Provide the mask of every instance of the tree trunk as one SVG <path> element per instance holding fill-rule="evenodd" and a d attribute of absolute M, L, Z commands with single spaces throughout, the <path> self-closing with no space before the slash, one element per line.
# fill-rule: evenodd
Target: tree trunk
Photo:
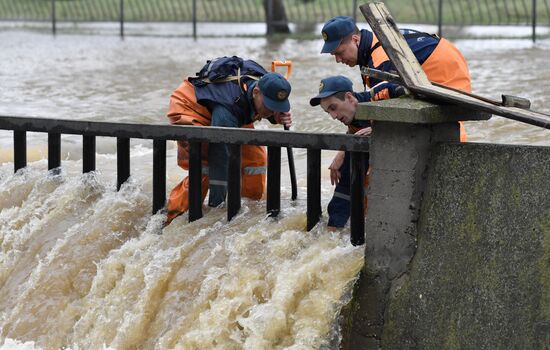
<path fill-rule="evenodd" d="M 266 15 L 267 33 L 269 35 L 275 33 L 290 33 L 290 31 L 284 5 L 284 0 L 264 0 L 263 2 Z"/>

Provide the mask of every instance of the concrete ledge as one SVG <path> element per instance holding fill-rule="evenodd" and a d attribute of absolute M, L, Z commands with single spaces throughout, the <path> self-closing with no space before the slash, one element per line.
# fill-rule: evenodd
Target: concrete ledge
<path fill-rule="evenodd" d="M 362 120 L 373 120 L 420 124 L 429 124 L 476 120 L 490 120 L 491 114 L 451 105 L 439 105 L 428 102 L 407 97 L 399 98 L 372 102 L 360 103 L 358 106 L 355 119 Z"/>

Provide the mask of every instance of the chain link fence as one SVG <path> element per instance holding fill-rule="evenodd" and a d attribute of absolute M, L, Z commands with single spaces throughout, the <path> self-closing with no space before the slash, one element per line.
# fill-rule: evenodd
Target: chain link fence
<path fill-rule="evenodd" d="M 195 17 L 197 22 L 265 22 L 266 17 L 263 0 L 92 0 L 0 0 L 0 20 L 43 21 L 51 21 L 53 8 L 58 21 L 119 21 L 121 5 L 123 4 L 124 20 L 128 22 L 191 22 L 194 18 L 193 6 L 197 7 Z M 301 23 L 319 23 L 335 15 L 352 15 L 355 1 L 303 0 L 285 0 L 284 4 L 287 17 L 290 22 Z"/>
<path fill-rule="evenodd" d="M 368 1 L 346 0 L 0 0 L 0 20 L 25 21 L 51 21 L 54 17 L 56 21 L 79 22 L 109 22 L 113 21 L 142 22 L 266 22 L 266 1 L 281 1 L 284 5 L 286 17 L 290 23 L 321 23 L 336 15 L 358 16 L 362 22 L 361 14 L 357 7 Z M 550 25 L 550 0 L 386 0 L 385 2 L 396 19 L 401 23 L 437 24 L 440 20 L 445 25 L 525 25 L 533 23 L 533 5 L 536 5 L 536 21 L 538 25 Z"/>

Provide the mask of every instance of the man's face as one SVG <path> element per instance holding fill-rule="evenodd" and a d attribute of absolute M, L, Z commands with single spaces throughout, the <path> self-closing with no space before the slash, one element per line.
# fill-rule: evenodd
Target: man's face
<path fill-rule="evenodd" d="M 275 112 L 266 107 L 264 103 L 263 102 L 263 96 L 261 92 L 257 86 L 254 88 L 253 95 L 253 102 L 257 113 L 260 119 L 261 118 L 268 118 L 272 116 L 274 116 Z"/>
<path fill-rule="evenodd" d="M 344 100 L 340 99 L 334 95 L 321 99 L 320 104 L 324 111 L 328 113 L 333 119 L 338 120 L 346 125 L 350 125 L 354 118 L 356 110 L 356 105 L 353 103 L 352 94 L 351 92 L 346 92 L 344 96 Z"/>
<path fill-rule="evenodd" d="M 331 53 L 335 58 L 336 62 L 345 64 L 353 68 L 357 63 L 358 50 L 360 38 L 359 34 L 352 34 L 352 35 L 344 39 L 336 49 Z"/>

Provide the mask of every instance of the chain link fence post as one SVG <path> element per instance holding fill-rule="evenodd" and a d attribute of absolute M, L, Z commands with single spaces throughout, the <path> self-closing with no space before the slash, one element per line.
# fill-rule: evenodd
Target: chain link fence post
<path fill-rule="evenodd" d="M 120 5 L 119 10 L 120 29 L 120 34 L 121 38 L 124 38 L 124 0 L 120 0 L 119 5 Z"/>
<path fill-rule="evenodd" d="M 442 20 L 443 10 L 443 0 L 438 0 L 438 36 L 441 37 L 442 37 L 443 33 L 442 32 L 442 26 L 443 18 Z"/>
<path fill-rule="evenodd" d="M 267 19 L 267 35 L 272 35 L 273 33 L 273 0 L 267 0 L 267 11 L 266 15 Z"/>
<path fill-rule="evenodd" d="M 197 5 L 196 0 L 193 0 L 192 3 L 192 19 L 193 33 L 193 37 L 195 41 L 197 38 Z"/>
<path fill-rule="evenodd" d="M 56 35 L 56 0 L 51 0 L 51 11 L 52 29 L 52 34 L 55 35 Z"/>
<path fill-rule="evenodd" d="M 536 42 L 536 34 L 537 16 L 537 0 L 532 0 L 532 39 L 533 43 Z"/>

